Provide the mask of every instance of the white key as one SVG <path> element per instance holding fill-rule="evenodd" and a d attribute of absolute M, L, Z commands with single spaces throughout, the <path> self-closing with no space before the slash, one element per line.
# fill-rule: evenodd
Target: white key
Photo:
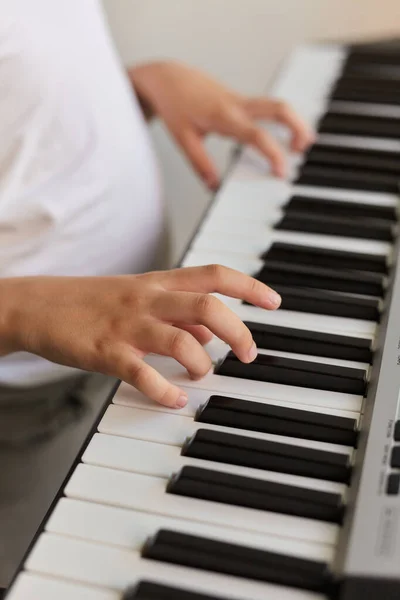
<path fill-rule="evenodd" d="M 219 472 L 233 474 L 264 481 L 276 482 L 293 486 L 336 493 L 344 495 L 346 491 L 346 486 L 340 483 L 276 472 L 221 463 L 182 456 L 180 447 L 152 442 L 99 433 L 94 435 L 83 455 L 82 462 L 86 464 L 167 478 L 178 472 L 185 466 L 193 466 Z"/>
<path fill-rule="evenodd" d="M 284 443 L 292 445 L 336 452 L 352 452 L 349 447 L 329 443 L 283 436 L 232 428 L 193 421 L 191 417 L 182 416 L 178 413 L 174 415 L 166 413 L 114 405 L 109 405 L 98 427 L 99 432 L 114 436 L 119 436 L 173 446 L 181 448 L 187 438 L 192 436 L 199 429 L 206 429 L 239 435 L 244 435 L 257 439 L 261 439 Z"/>
<path fill-rule="evenodd" d="M 194 381 L 190 379 L 185 368 L 174 360 L 170 358 L 151 355 L 146 357 L 146 361 L 170 381 L 178 386 L 183 385 L 187 387 L 200 389 L 213 390 L 219 393 L 229 394 L 231 393 L 244 394 L 258 398 L 268 398 L 291 402 L 297 402 L 315 407 L 323 406 L 340 410 L 348 410 L 354 412 L 361 412 L 363 398 L 357 395 L 286 385 L 272 383 L 219 375 L 210 372 L 201 379 Z"/>
<path fill-rule="evenodd" d="M 221 596 L 225 596 L 237 599 L 268 600 L 323 600 L 323 596 L 265 583 L 254 582 L 244 579 L 150 560 L 142 559 L 139 553 L 49 534 L 43 534 L 36 545 L 27 562 L 28 569 L 33 572 L 43 573 L 75 581 L 123 591 L 129 586 L 136 584 L 141 580 L 146 580 L 189 590 Z"/>
<path fill-rule="evenodd" d="M 323 207 L 324 199 L 377 205 L 398 206 L 398 198 L 396 194 L 377 192 L 337 189 L 339 188 L 327 188 L 326 194 L 322 192 L 320 186 L 294 186 L 288 181 L 270 177 L 257 180 L 228 180 L 217 196 L 207 216 L 208 220 L 216 220 L 228 217 L 244 218 L 257 221 L 261 219 L 268 220 L 282 214 L 281 210 L 288 200 L 301 189 L 310 188 L 311 194 L 305 194 L 318 198 Z M 293 174 L 292 179 L 296 178 L 301 165 L 292 165 Z"/>
<path fill-rule="evenodd" d="M 220 296 L 220 299 L 244 321 L 253 321 L 258 323 L 262 323 L 303 329 L 343 335 L 352 335 L 358 337 L 367 337 L 372 339 L 376 336 L 377 324 L 371 321 L 319 314 L 292 311 L 281 309 L 270 311 L 249 305 L 245 305 L 239 300 Z"/>
<path fill-rule="evenodd" d="M 382 255 L 389 255 L 393 249 L 388 242 L 325 235 L 307 232 L 288 231 L 271 229 L 268 225 L 261 221 L 253 221 L 245 217 L 237 218 L 226 216 L 225 218 L 216 220 L 208 219 L 192 243 L 192 249 L 208 250 L 213 238 L 225 235 L 237 244 L 237 254 L 240 249 L 242 238 L 253 237 L 253 244 L 260 244 L 261 248 L 260 252 L 268 250 L 272 243 L 279 242 L 331 249 L 337 249 L 339 244 L 342 251 Z"/>
<path fill-rule="evenodd" d="M 265 252 L 269 250 L 273 243 L 277 241 L 292 243 L 299 246 L 334 249 L 338 248 L 338 240 L 333 238 L 333 236 L 320 236 L 313 234 L 303 234 L 294 232 L 274 231 L 269 232 L 264 228 L 261 233 L 257 230 L 260 224 L 256 224 L 256 228 L 255 235 L 246 235 L 242 232 L 235 234 L 229 231 L 225 230 L 227 224 L 221 224 L 221 231 L 215 231 L 216 227 L 212 227 L 213 231 L 204 230 L 198 234 L 192 244 L 192 252 L 199 253 L 231 253 L 256 260 Z M 360 253 L 386 256 L 385 252 L 373 252 L 374 248 L 372 248 L 362 240 L 348 238 L 350 242 L 358 245 L 357 249 Z M 386 243 L 382 248 L 378 241 L 376 250 L 388 250 Z"/>
<path fill-rule="evenodd" d="M 151 400 L 127 383 L 122 382 L 112 400 L 113 404 L 129 407 L 168 413 L 172 415 L 194 417 L 198 408 L 204 404 L 216 392 L 201 389 L 181 387 L 188 397 L 188 402 L 186 406 L 178 411 L 155 402 Z M 295 409 L 334 415 L 358 420 L 359 413 L 347 411 L 342 411 L 319 406 L 317 411 L 313 407 L 296 403 L 284 402 L 277 400 L 267 400 L 263 398 L 258 399 L 243 395 L 232 393 L 228 397 L 239 398 L 250 402 L 255 401 L 260 403 L 280 406 L 284 406 Z"/>
<path fill-rule="evenodd" d="M 121 547 L 131 550 L 140 550 L 147 539 L 161 529 L 168 529 L 179 532 L 235 544 L 243 546 L 331 563 L 334 555 L 334 547 L 310 542 L 306 540 L 297 540 L 242 530 L 237 530 L 204 523 L 200 523 L 166 516 L 118 508 L 64 498 L 61 498 L 46 525 L 46 531 L 58 534 Z"/>
<path fill-rule="evenodd" d="M 306 540 L 320 544 L 331 545 L 336 543 L 339 527 L 325 522 L 219 503 L 166 493 L 167 480 L 162 478 L 81 464 L 74 471 L 65 489 L 65 493 L 67 497 L 173 517 L 236 529 L 246 530 L 278 536 Z"/>
<path fill-rule="evenodd" d="M 332 134 L 325 133 L 318 136 L 318 142 L 329 145 L 339 145 L 347 147 L 361 148 L 383 151 L 389 151 L 400 152 L 400 143 L 398 140 L 377 138 L 368 138 L 356 136 Z"/>
<path fill-rule="evenodd" d="M 377 117 L 400 118 L 400 107 L 397 105 L 382 104 L 374 103 L 365 103 L 354 101 L 342 101 L 336 100 L 331 103 L 331 110 L 335 112 L 351 115 L 363 115 Z"/>
<path fill-rule="evenodd" d="M 18 576 L 7 597 L 8 600 L 110 600 L 120 600 L 121 596 L 119 592 L 92 587 L 67 581 L 29 573 L 23 573 Z"/>

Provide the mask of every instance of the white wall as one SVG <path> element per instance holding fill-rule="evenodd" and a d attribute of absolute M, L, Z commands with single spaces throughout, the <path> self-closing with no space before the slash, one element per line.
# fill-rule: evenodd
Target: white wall
<path fill-rule="evenodd" d="M 207 71 L 230 86 L 249 93 L 259 93 L 265 91 L 274 72 L 291 47 L 304 40 L 359 38 L 400 33 L 400 6 L 397 0 L 103 0 L 121 57 L 126 64 L 157 58 L 171 58 L 183 60 Z M 189 170 L 161 127 L 158 123 L 153 128 L 153 134 L 163 169 L 172 237 L 172 261 L 177 260 L 211 197 Z M 221 169 L 226 163 L 231 145 L 212 138 L 208 145 Z"/>

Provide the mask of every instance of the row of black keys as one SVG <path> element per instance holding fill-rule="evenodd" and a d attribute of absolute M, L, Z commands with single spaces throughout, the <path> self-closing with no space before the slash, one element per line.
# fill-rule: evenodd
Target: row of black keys
<path fill-rule="evenodd" d="M 306 161 L 302 166 L 296 183 L 303 185 L 313 185 L 327 187 L 332 187 L 399 194 L 399 172 L 396 165 L 399 159 L 399 152 L 362 149 L 320 144 L 315 144 L 306 156 Z M 329 111 L 322 120 L 319 129 L 321 133 L 344 133 L 373 137 L 372 117 L 350 115 Z M 394 137 L 400 137 L 400 119 L 398 119 L 399 135 Z M 380 120 L 385 118 L 375 117 Z M 363 128 L 361 132 L 361 123 Z"/>
<path fill-rule="evenodd" d="M 324 314 L 379 321 L 380 311 L 380 297 L 385 295 L 389 265 L 387 257 L 287 244 L 278 242 L 273 244 L 262 256 L 264 267 L 255 275 L 257 279 L 274 286 L 284 299 L 282 308 Z M 284 214 L 280 221 L 275 225 L 275 229 L 359 238 L 392 240 L 397 233 L 397 212 L 394 207 L 389 207 L 342 201 L 332 201 L 325 199 L 294 195 L 283 208 Z M 356 298 L 352 294 L 371 296 L 378 298 Z"/>
<path fill-rule="evenodd" d="M 351 417 L 346 417 L 299 409 L 228 397 L 229 396 L 212 395 L 204 405 L 200 407 L 194 419 L 198 422 L 222 426 L 228 428 L 244 430 L 284 436 L 349 446 L 356 447 L 358 435 L 357 420 Z M 315 462 L 326 463 L 326 455 L 314 455 Z M 350 475 L 349 466 L 346 461 L 342 482 Z M 281 453 L 281 448 L 275 448 L 277 454 Z"/>
<path fill-rule="evenodd" d="M 394 193 L 399 194 L 399 153 L 354 148 L 330 147 L 317 145 L 312 148 L 302 169 L 298 182 L 303 184 L 318 185 Z M 400 104 L 400 78 L 386 75 L 379 71 L 379 62 L 383 57 L 376 55 L 371 64 L 367 63 L 371 55 L 364 56 L 351 54 L 345 65 L 341 76 L 336 82 L 331 92 L 331 100 L 338 101 L 383 104 Z M 322 118 L 319 125 L 319 133 L 400 139 L 400 118 L 375 115 L 365 115 L 340 112 L 332 108 Z"/>
<path fill-rule="evenodd" d="M 385 274 L 390 272 L 390 262 L 386 256 L 381 256 L 311 247 L 280 242 L 275 242 L 262 256 L 265 265 L 254 276 L 261 281 L 273 286 L 282 296 L 282 309 L 303 312 L 368 320 L 379 323 L 382 310 L 382 300 L 379 296 L 384 294 L 388 281 Z M 379 294 L 375 296 L 359 296 L 368 292 Z"/>
<path fill-rule="evenodd" d="M 394 207 L 371 205 L 355 202 L 342 201 L 298 195 L 294 195 L 283 208 L 284 217 L 275 225 L 275 229 L 279 229 L 314 233 L 344 237 L 360 238 L 369 240 L 373 239 L 390 242 L 394 240 L 398 233 L 396 222 L 398 218 L 397 212 Z"/>
<path fill-rule="evenodd" d="M 225 600 L 221 595 L 217 597 L 191 591 L 184 589 L 160 584 L 149 581 L 143 580 L 138 585 L 133 588 L 128 589 L 124 595 L 123 600 Z"/>
<path fill-rule="evenodd" d="M 352 394 L 365 395 L 367 386 L 367 370 L 354 368 L 265 354 L 258 354 L 257 358 L 250 364 L 243 363 L 230 351 L 225 358 L 216 368 L 216 374 L 280 384 L 297 386 Z M 371 359 L 371 344 L 370 340 L 335 335 L 253 323 L 247 323 L 258 346 L 265 349 L 323 356 L 334 358 L 353 357 L 369 357 L 368 363 Z"/>
<path fill-rule="evenodd" d="M 216 374 L 283 385 L 288 385 L 365 396 L 367 387 L 367 370 L 354 368 L 290 358 L 266 354 L 259 354 L 253 362 L 248 364 L 242 362 L 230 351 L 220 364 L 215 369 Z"/>
<path fill-rule="evenodd" d="M 385 256 L 378 256 L 281 243 L 273 244 L 262 256 L 265 266 L 254 276 L 259 280 L 275 287 L 282 296 L 284 309 L 377 321 L 380 319 L 381 303 L 380 298 L 384 296 L 388 281 L 386 275 L 389 270 L 389 262 Z M 392 241 L 397 234 L 397 211 L 392 207 L 369 205 L 354 202 L 338 201 L 294 195 L 283 208 L 283 216 L 274 228 L 280 230 L 293 231 L 360 238 Z M 359 298 L 353 294 L 364 296 Z"/>
<path fill-rule="evenodd" d="M 147 559 L 157 560 L 163 562 L 260 581 L 281 584 L 287 586 L 330 594 L 333 589 L 333 579 L 327 564 L 321 561 L 310 560 L 220 541 L 164 529 L 159 531 L 147 541 L 142 550 L 142 556 Z M 124 596 L 124 600 L 213 600 L 210 596 L 148 582 L 140 582 L 134 589 L 128 590 Z"/>

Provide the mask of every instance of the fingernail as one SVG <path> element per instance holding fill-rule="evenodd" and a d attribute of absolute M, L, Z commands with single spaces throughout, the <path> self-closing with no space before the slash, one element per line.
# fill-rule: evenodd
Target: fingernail
<path fill-rule="evenodd" d="M 249 352 L 248 353 L 248 359 L 250 362 L 254 361 L 257 356 L 257 348 L 255 343 L 253 341 L 253 343 Z"/>
<path fill-rule="evenodd" d="M 178 399 L 176 403 L 177 408 L 181 408 L 185 407 L 188 401 L 188 397 L 184 395 L 181 395 Z"/>
<path fill-rule="evenodd" d="M 271 291 L 269 294 L 269 300 L 272 305 L 277 308 L 278 307 L 280 306 L 282 300 L 280 295 L 274 291 Z"/>

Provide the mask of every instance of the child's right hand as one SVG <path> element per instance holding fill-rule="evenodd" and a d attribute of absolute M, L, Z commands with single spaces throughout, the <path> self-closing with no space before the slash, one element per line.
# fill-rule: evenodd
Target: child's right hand
<path fill-rule="evenodd" d="M 3 279 L 0 284 L 3 288 L 0 309 L 2 316 L 0 323 L 0 351 L 4 354 L 16 351 L 27 351 L 61 364 L 112 375 L 134 386 L 153 400 L 170 407 L 182 407 L 186 402 L 185 394 L 142 360 L 147 353 L 154 353 L 173 357 L 182 364 L 193 378 L 201 378 L 211 369 L 211 360 L 202 345 L 211 339 L 213 333 L 226 342 L 242 362 L 251 362 L 256 357 L 256 349 L 250 332 L 237 315 L 211 294 L 215 292 L 244 300 L 265 309 L 275 310 L 280 304 L 280 297 L 269 288 L 251 277 L 219 265 L 202 266 L 128 276 L 96 277 L 34 277 Z"/>

